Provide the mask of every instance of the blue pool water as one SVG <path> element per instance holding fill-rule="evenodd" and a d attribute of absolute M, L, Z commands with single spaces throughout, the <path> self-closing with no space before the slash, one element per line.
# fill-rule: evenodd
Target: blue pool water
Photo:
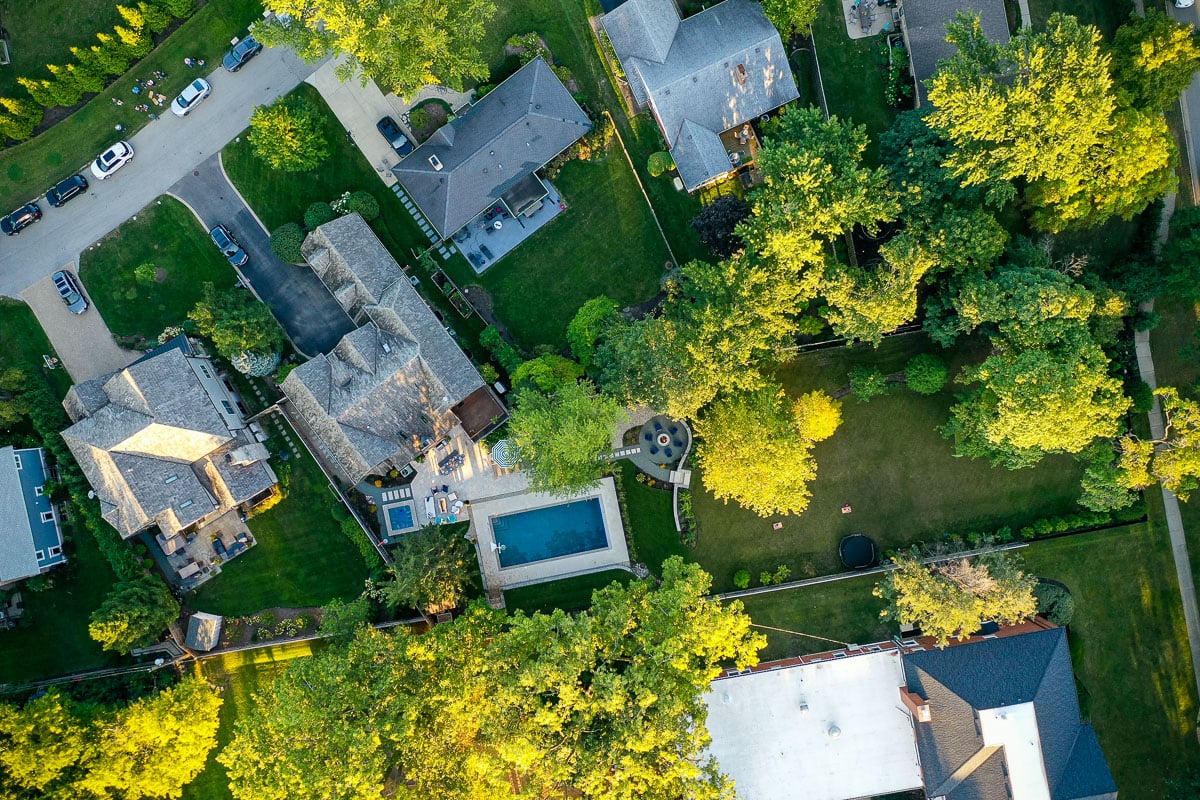
<path fill-rule="evenodd" d="M 387 508 L 387 513 L 390 529 L 393 531 L 403 531 L 415 527 L 412 506 L 406 504 Z"/>
<path fill-rule="evenodd" d="M 595 497 L 491 518 L 494 541 L 505 548 L 498 553 L 501 568 L 602 549 L 608 546 L 599 499 Z"/>

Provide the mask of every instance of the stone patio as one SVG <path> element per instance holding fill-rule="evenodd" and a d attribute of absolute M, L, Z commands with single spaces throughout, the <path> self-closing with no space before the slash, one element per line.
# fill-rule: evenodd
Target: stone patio
<path fill-rule="evenodd" d="M 220 565 L 245 552 L 257 542 L 242 518 L 240 509 L 232 509 L 184 538 L 184 545 L 167 555 L 158 541 L 147 532 L 139 534 L 169 581 L 186 591 L 196 588 L 222 571 Z"/>
<path fill-rule="evenodd" d="M 850 39 L 868 38 L 883 33 L 900 31 L 897 8 L 887 6 L 874 0 L 842 0 L 843 11 L 848 35 Z"/>
<path fill-rule="evenodd" d="M 502 208 L 499 203 L 491 209 L 479 215 L 450 238 L 467 259 L 476 273 L 481 274 L 566 209 L 561 196 L 549 181 L 542 179 L 550 194 L 541 201 L 541 207 L 532 214 L 512 217 L 505 208 L 501 214 L 496 213 L 496 209 Z M 494 227 L 499 222 L 500 228 Z"/>

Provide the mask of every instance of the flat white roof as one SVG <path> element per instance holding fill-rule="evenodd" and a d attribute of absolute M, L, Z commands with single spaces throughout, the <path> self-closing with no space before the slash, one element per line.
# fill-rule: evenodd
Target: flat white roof
<path fill-rule="evenodd" d="M 900 655 L 895 651 L 868 654 L 735 676 L 714 681 L 705 697 L 709 710 L 707 725 L 712 739 L 710 751 L 734 782 L 740 800 L 846 800 L 920 788 L 922 781 L 911 717 L 900 701 L 899 687 L 905 684 Z"/>
<path fill-rule="evenodd" d="M 1015 800 L 1050 800 L 1048 781 L 1045 771 L 1039 731 L 1033 702 L 1027 702 L 978 712 L 983 741 L 986 746 L 998 745 L 1003 747 L 1008 769 L 1008 776 Z"/>

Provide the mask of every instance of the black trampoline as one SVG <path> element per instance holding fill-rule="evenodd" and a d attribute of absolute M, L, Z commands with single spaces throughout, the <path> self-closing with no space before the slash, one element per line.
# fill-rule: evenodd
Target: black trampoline
<path fill-rule="evenodd" d="M 839 556 L 845 567 L 855 570 L 865 569 L 874 566 L 876 562 L 876 549 L 872 540 L 864 534 L 853 534 L 843 538 L 839 545 Z"/>

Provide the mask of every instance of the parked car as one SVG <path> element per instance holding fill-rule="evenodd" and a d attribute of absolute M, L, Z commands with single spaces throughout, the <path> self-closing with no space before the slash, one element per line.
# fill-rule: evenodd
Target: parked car
<path fill-rule="evenodd" d="M 249 261 L 249 257 L 229 231 L 222 225 L 218 224 L 210 230 L 210 236 L 222 253 L 233 266 L 240 267 L 244 265 Z"/>
<path fill-rule="evenodd" d="M 262 51 L 263 45 L 257 42 L 253 36 L 247 36 L 235 44 L 228 52 L 223 59 L 222 64 L 225 69 L 230 72 L 236 72 L 250 60 Z"/>
<path fill-rule="evenodd" d="M 119 169 L 131 161 L 134 155 L 134 150 L 128 142 L 119 141 L 101 154 L 92 164 L 91 171 L 94 177 L 99 180 L 103 180 L 109 177 Z"/>
<path fill-rule="evenodd" d="M 0 219 L 0 231 L 9 236 L 17 235 L 21 230 L 42 218 L 42 212 L 36 203 L 29 203 L 15 210 L 6 216 Z"/>
<path fill-rule="evenodd" d="M 185 117 L 211 93 L 211 84 L 203 78 L 198 78 L 188 85 L 171 104 L 171 111 L 178 117 Z"/>
<path fill-rule="evenodd" d="M 414 148 L 412 144 L 403 133 L 398 125 L 391 116 L 386 116 L 378 121 L 377 128 L 397 154 L 402 158 L 412 152 Z"/>
<path fill-rule="evenodd" d="M 59 182 L 46 192 L 46 199 L 51 207 L 60 207 L 76 196 L 87 191 L 89 185 L 84 175 L 76 174 Z"/>
<path fill-rule="evenodd" d="M 67 306 L 68 310 L 75 314 L 82 314 L 87 310 L 88 304 L 73 274 L 68 271 L 59 271 L 53 274 L 53 282 L 62 300 Z"/>

